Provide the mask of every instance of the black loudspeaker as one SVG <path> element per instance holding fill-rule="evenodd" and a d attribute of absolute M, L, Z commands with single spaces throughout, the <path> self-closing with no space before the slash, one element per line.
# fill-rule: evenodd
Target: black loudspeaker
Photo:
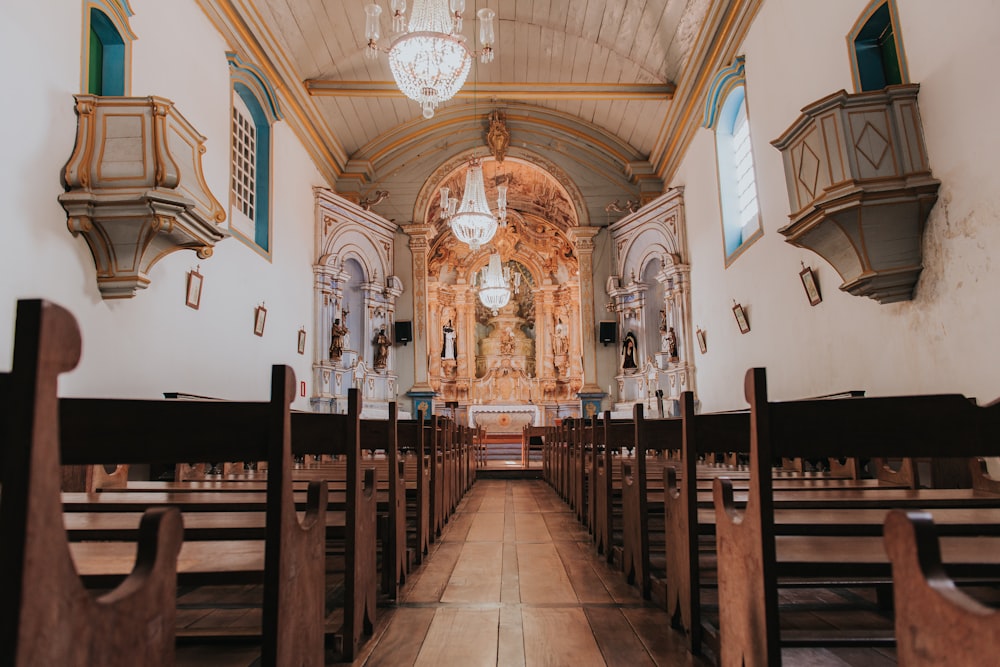
<path fill-rule="evenodd" d="M 600 322 L 599 337 L 600 342 L 605 345 L 616 342 L 617 338 L 617 322 Z"/>
<path fill-rule="evenodd" d="M 396 343 L 406 345 L 407 343 L 412 341 L 412 323 L 408 321 L 394 323 L 394 340 Z"/>

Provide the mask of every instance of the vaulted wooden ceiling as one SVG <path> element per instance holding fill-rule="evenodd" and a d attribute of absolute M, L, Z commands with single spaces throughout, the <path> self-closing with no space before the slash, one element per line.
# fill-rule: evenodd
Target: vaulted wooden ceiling
<path fill-rule="evenodd" d="M 511 135 L 510 155 L 535 164 L 559 177 L 572 179 L 585 200 L 582 218 L 602 223 L 606 204 L 615 199 L 646 200 L 660 193 L 701 114 L 697 107 L 707 77 L 734 57 L 733 48 L 760 0 L 466 0 L 464 32 L 472 44 L 476 29 L 475 11 L 485 6 L 497 11 L 495 61 L 485 65 L 476 61 L 463 90 L 426 121 L 419 106 L 396 91 L 385 55 L 373 61 L 365 57 L 364 6 L 369 0 L 198 0 L 235 49 L 269 76 L 284 99 L 286 115 L 335 191 L 360 200 L 386 189 L 390 196 L 374 208 L 385 217 L 407 223 L 415 217 L 414 206 L 429 177 L 445 163 L 486 151 L 487 115 L 496 107 L 506 111 Z M 388 0 L 381 0 L 383 46 L 391 41 L 391 22 Z"/>

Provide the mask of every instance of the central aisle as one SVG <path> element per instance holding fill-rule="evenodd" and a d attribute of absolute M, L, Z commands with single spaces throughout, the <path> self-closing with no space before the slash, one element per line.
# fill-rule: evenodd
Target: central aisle
<path fill-rule="evenodd" d="M 378 611 L 388 616 L 356 665 L 380 666 L 423 665 L 442 667 L 564 665 L 583 667 L 606 664 L 639 667 L 646 665 L 703 665 L 686 652 L 681 636 L 669 628 L 667 614 L 646 602 L 597 554 L 585 530 L 548 484 L 533 480 L 480 480 L 471 488 L 438 541 L 432 547 L 430 557 L 407 584 L 398 608 Z"/>

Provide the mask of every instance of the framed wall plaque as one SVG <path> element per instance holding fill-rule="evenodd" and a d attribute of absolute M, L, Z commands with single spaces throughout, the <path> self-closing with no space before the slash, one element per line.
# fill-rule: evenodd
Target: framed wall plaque
<path fill-rule="evenodd" d="M 194 309 L 199 309 L 203 282 L 203 276 L 196 269 L 190 271 L 187 275 L 186 300 L 186 305 Z"/>
<path fill-rule="evenodd" d="M 707 351 L 707 347 L 705 333 L 702 329 L 698 328 L 696 331 L 696 337 L 701 354 L 705 354 Z"/>
<path fill-rule="evenodd" d="M 744 308 L 740 303 L 734 303 L 733 309 L 734 315 L 738 324 L 741 334 L 749 333 L 750 327 Z"/>
<path fill-rule="evenodd" d="M 800 273 L 800 277 L 808 299 L 811 306 L 817 306 L 822 300 L 822 298 L 816 278 L 814 270 L 810 267 L 803 265 L 803 269 Z"/>
<path fill-rule="evenodd" d="M 305 351 L 306 343 L 306 330 L 302 327 L 298 332 L 298 339 L 297 350 L 299 355 L 304 355 Z"/>
<path fill-rule="evenodd" d="M 267 311 L 265 307 L 262 305 L 255 308 L 254 325 L 254 335 L 263 337 Z"/>

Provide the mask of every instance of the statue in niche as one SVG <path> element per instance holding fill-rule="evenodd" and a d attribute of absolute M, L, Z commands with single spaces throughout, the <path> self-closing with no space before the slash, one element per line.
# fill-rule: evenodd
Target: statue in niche
<path fill-rule="evenodd" d="M 673 327 L 669 327 L 665 337 L 666 347 L 670 362 L 676 362 L 679 360 L 678 353 L 678 348 L 677 337 Z"/>
<path fill-rule="evenodd" d="M 334 320 L 331 330 L 331 342 L 329 350 L 329 358 L 332 360 L 340 360 L 344 347 L 346 337 L 349 331 L 347 327 L 341 323 L 340 317 Z"/>
<path fill-rule="evenodd" d="M 553 355 L 564 355 L 568 353 L 568 336 L 567 327 L 559 318 L 554 330 L 553 347 Z"/>
<path fill-rule="evenodd" d="M 442 344 L 441 359 L 456 359 L 456 332 L 452 324 L 452 320 L 450 318 L 442 330 Z"/>
<path fill-rule="evenodd" d="M 386 368 L 390 343 L 385 330 L 384 324 L 380 329 L 374 341 L 376 348 L 374 358 L 373 367 L 377 370 L 382 370 Z"/>
<path fill-rule="evenodd" d="M 626 370 L 630 370 L 634 371 L 637 367 L 636 356 L 637 341 L 634 333 L 630 331 L 626 335 L 623 342 L 622 355 L 622 368 Z"/>

